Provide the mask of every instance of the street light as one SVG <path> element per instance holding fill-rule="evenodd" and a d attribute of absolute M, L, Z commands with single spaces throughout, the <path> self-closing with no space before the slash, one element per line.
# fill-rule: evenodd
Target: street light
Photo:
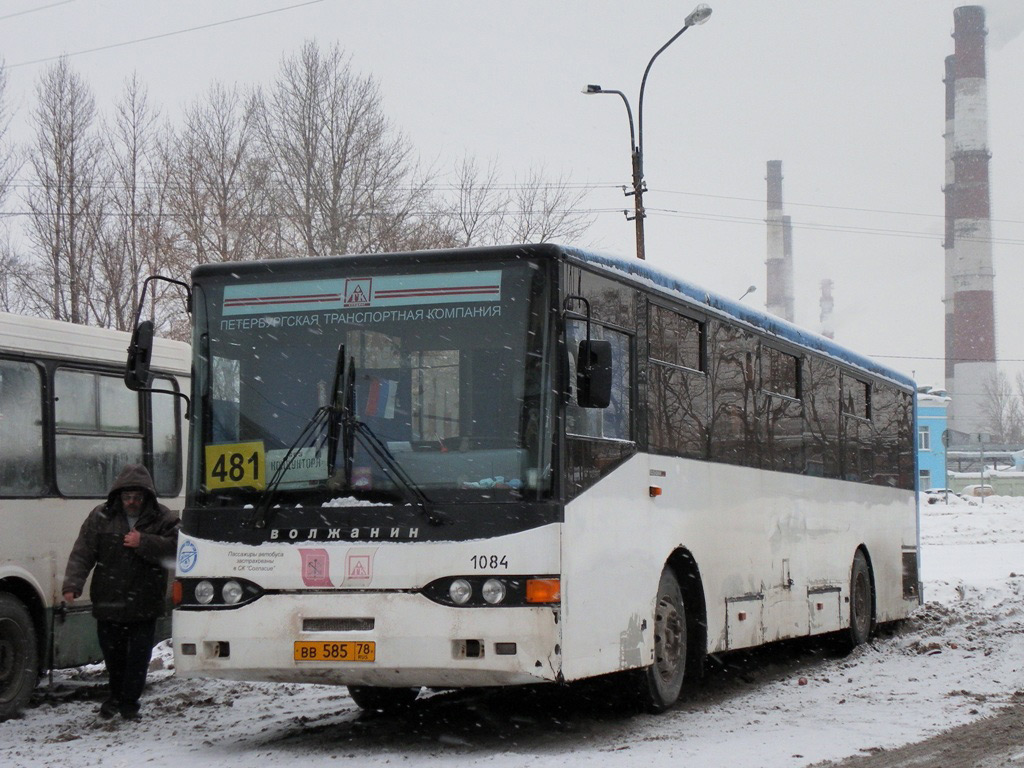
<path fill-rule="evenodd" d="M 743 294 L 739 297 L 738 301 L 740 301 L 748 295 L 756 291 L 756 285 L 750 285 Z"/>
<path fill-rule="evenodd" d="M 644 72 L 639 92 L 637 129 L 635 134 L 632 113 L 627 96 L 620 90 L 604 89 L 599 85 L 588 84 L 582 91 L 586 94 L 614 94 L 621 97 L 626 108 L 629 124 L 632 161 L 632 192 L 625 192 L 634 196 L 634 216 L 636 231 L 636 249 L 638 259 L 645 259 L 644 219 L 645 213 L 643 202 L 644 183 L 643 168 L 643 101 L 647 78 L 655 59 L 690 27 L 705 23 L 712 13 L 712 9 L 702 2 L 685 18 L 683 27 L 651 57 Z"/>

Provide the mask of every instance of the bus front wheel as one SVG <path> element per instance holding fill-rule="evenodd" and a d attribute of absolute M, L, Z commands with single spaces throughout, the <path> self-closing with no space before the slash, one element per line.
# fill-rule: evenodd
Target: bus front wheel
<path fill-rule="evenodd" d="M 687 657 L 687 632 L 685 608 L 681 589 L 677 578 L 671 570 L 666 569 L 661 576 L 654 610 L 654 663 L 643 670 L 640 682 L 640 703 L 645 710 L 654 713 L 665 711 L 673 705 L 679 698 L 684 680 Z"/>
<path fill-rule="evenodd" d="M 21 601 L 11 595 L 0 593 L 0 722 L 18 714 L 28 702 L 37 680 L 38 664 L 35 628 L 28 611 Z"/>
<path fill-rule="evenodd" d="M 420 688 L 407 688 L 401 687 L 395 688 L 371 686 L 355 686 L 349 685 L 348 690 L 353 701 L 363 710 L 377 710 L 390 712 L 402 709 L 411 705 L 419 695 Z"/>

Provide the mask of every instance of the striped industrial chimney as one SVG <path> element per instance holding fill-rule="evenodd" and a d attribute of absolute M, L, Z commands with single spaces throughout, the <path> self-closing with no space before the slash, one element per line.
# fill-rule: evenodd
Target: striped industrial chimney
<path fill-rule="evenodd" d="M 951 55 L 945 58 L 945 110 L 946 114 L 944 138 L 945 144 L 944 206 L 945 214 L 945 230 L 943 244 L 945 257 L 944 264 L 944 292 L 943 296 L 945 321 L 944 350 L 945 360 L 944 385 L 948 393 L 953 393 L 955 356 L 953 351 L 954 339 L 954 288 L 953 277 L 955 269 L 954 228 L 953 202 L 954 198 L 954 141 L 955 75 L 955 57 Z M 947 409 L 947 414 L 951 416 L 951 409 Z"/>
<path fill-rule="evenodd" d="M 791 226 L 788 216 L 782 216 L 782 181 L 781 160 L 767 161 L 767 278 L 766 305 L 767 311 L 789 321 L 793 321 L 793 291 L 792 280 L 793 276 L 791 244 Z"/>
<path fill-rule="evenodd" d="M 996 372 L 996 354 L 993 287 L 994 279 L 991 239 L 985 50 L 985 14 L 981 6 L 964 6 L 954 9 L 953 92 L 951 182 L 947 184 L 947 211 L 953 222 L 947 224 L 947 307 L 952 293 L 952 345 L 947 344 L 947 356 L 952 355 L 953 385 L 949 390 L 953 397 L 950 421 L 952 429 L 970 433 L 986 431 L 985 392 Z"/>

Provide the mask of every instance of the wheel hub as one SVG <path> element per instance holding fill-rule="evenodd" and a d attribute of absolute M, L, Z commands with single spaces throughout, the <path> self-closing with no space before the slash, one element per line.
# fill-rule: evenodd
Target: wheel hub
<path fill-rule="evenodd" d="M 683 644 L 682 619 L 673 602 L 667 598 L 663 598 L 659 603 L 656 616 L 655 637 L 655 661 L 658 672 L 663 680 L 669 680 L 675 675 L 680 663 L 683 650 Z"/>

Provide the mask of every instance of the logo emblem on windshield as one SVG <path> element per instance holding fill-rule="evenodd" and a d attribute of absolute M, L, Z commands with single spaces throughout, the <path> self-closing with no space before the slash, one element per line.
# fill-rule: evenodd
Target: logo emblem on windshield
<path fill-rule="evenodd" d="M 344 301 L 344 307 L 367 307 L 371 305 L 372 287 L 372 278 L 361 278 L 359 279 L 348 279 L 345 282 Z"/>

